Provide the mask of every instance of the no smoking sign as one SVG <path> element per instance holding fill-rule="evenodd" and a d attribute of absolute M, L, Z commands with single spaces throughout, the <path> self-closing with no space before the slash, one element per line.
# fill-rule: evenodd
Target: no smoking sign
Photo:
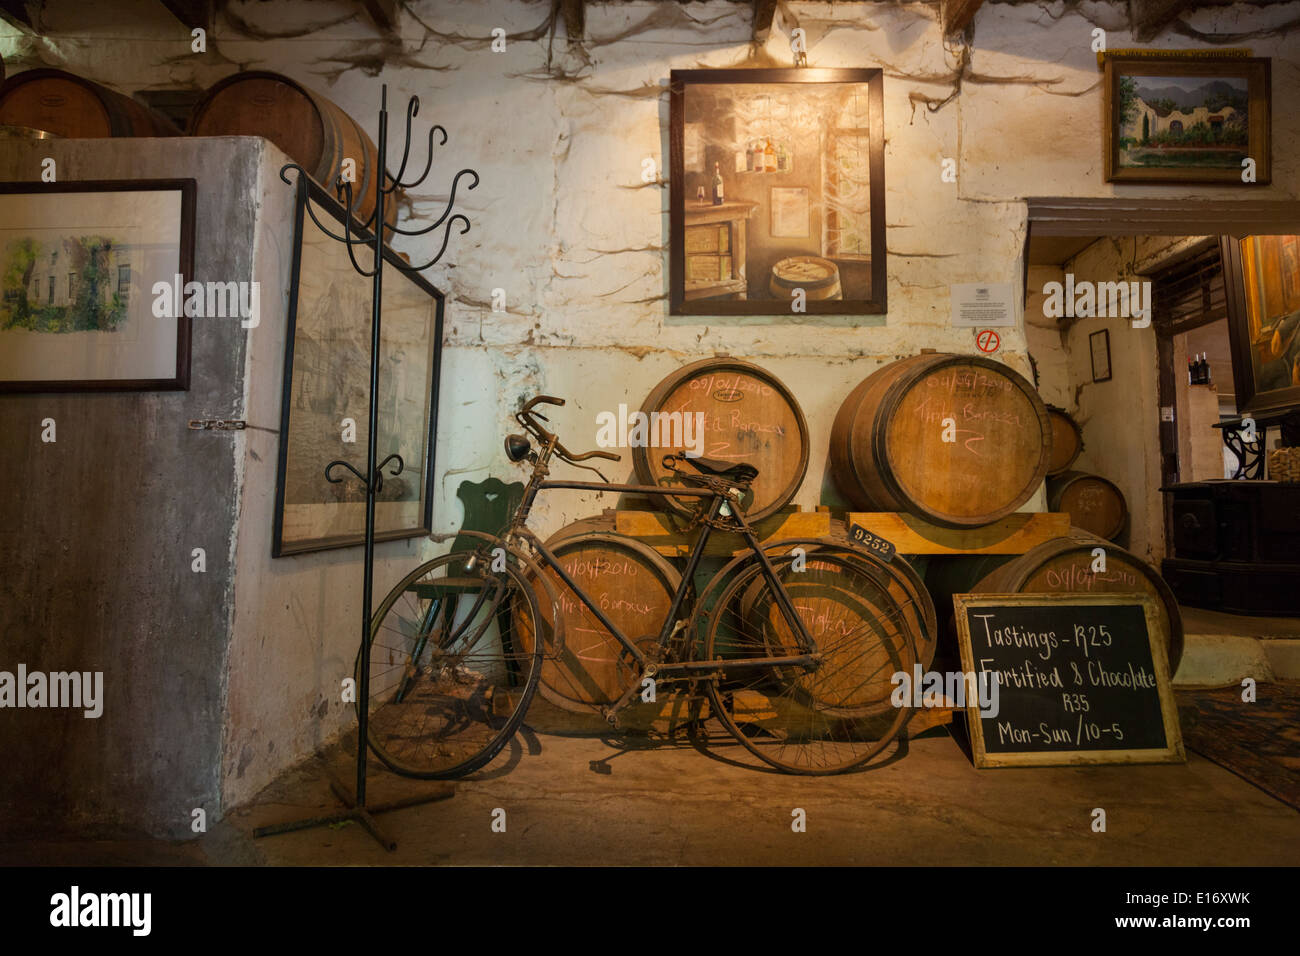
<path fill-rule="evenodd" d="M 976 336 L 976 343 L 981 352 L 990 354 L 996 352 L 1000 346 L 1000 338 L 997 332 L 992 329 L 983 329 L 978 332 Z"/>

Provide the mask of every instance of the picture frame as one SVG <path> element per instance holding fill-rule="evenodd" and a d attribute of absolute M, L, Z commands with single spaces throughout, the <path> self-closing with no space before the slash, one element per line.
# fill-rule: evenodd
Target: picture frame
<path fill-rule="evenodd" d="M 1269 58 L 1185 56 L 1108 56 L 1104 62 L 1103 129 L 1105 181 L 1111 182 L 1179 184 L 1198 183 L 1261 185 L 1271 182 L 1271 63 Z M 1243 180 L 1243 161 L 1254 159 L 1254 179 Z"/>
<path fill-rule="evenodd" d="M 886 283 L 883 76 L 882 69 L 695 69 L 670 71 L 669 311 L 671 315 L 784 316 L 801 321 L 804 315 L 880 315 L 887 310 Z M 806 236 L 798 236 L 792 209 L 803 196 L 793 190 L 806 190 L 811 222 Z M 723 182 L 719 203 L 712 184 L 715 177 Z M 773 209 L 774 196 L 787 201 L 787 209 Z"/>
<path fill-rule="evenodd" d="M 1300 235 L 1224 235 L 1219 238 L 1224 280 L 1234 388 L 1239 416 L 1275 415 L 1300 409 Z"/>
<path fill-rule="evenodd" d="M 341 458 L 365 474 L 369 412 L 370 327 L 372 280 L 353 269 L 346 246 L 305 221 L 309 201 L 318 218 L 342 235 L 345 211 L 332 195 L 305 177 L 300 177 L 295 209 L 295 233 L 288 306 L 272 549 L 273 558 L 364 544 L 365 490 L 357 480 L 338 468 L 339 483 L 327 482 L 324 469 L 329 462 Z M 376 455 L 379 463 L 395 452 L 402 457 L 402 471 L 395 477 L 389 464 L 376 500 L 375 541 L 391 541 L 426 535 L 432 532 L 433 484 L 445 296 L 420 275 L 401 270 L 406 263 L 386 245 L 381 328 L 382 345 L 379 399 L 380 434 Z M 353 252 L 364 265 L 370 255 L 360 247 Z M 352 237 L 374 238 L 354 225 Z"/>
<path fill-rule="evenodd" d="M 0 393 L 189 390 L 192 320 L 186 313 L 184 290 L 193 278 L 196 180 L 190 179 L 0 183 Z M 155 290 L 165 286 L 165 302 Z"/>
<path fill-rule="evenodd" d="M 1112 378 L 1109 338 L 1109 332 L 1106 328 L 1089 334 L 1089 342 L 1092 378 L 1093 383 L 1108 382 Z"/>

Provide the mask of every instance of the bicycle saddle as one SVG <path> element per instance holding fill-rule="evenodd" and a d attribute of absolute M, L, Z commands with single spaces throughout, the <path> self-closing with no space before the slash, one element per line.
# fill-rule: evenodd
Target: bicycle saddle
<path fill-rule="evenodd" d="M 683 459 L 701 473 L 724 478 L 729 480 L 746 483 L 750 482 L 759 475 L 757 468 L 747 463 L 738 463 L 699 457 L 686 457 Z"/>

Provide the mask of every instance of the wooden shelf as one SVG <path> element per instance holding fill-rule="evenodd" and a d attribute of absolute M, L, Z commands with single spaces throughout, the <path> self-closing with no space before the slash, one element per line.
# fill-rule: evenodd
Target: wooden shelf
<path fill-rule="evenodd" d="M 671 557 L 685 557 L 690 553 L 697 531 L 683 533 L 675 530 L 677 523 L 664 513 L 657 511 L 621 511 L 615 511 L 615 530 L 620 534 L 635 538 L 652 547 L 660 554 Z M 791 538 L 809 538 L 824 537 L 830 534 L 830 514 L 826 512 L 805 512 L 793 510 L 776 514 L 755 524 L 753 528 L 761 543 Z M 712 556 L 731 556 L 748 552 L 748 547 L 740 536 L 734 533 L 714 532 L 705 548 L 705 554 Z"/>
<path fill-rule="evenodd" d="M 955 529 L 937 526 L 905 513 L 850 512 L 847 517 L 849 525 L 856 524 L 892 543 L 900 554 L 910 555 L 1005 554 L 1022 554 L 1045 541 L 1069 534 L 1070 517 L 1064 513 L 1018 513 L 981 528 Z"/>

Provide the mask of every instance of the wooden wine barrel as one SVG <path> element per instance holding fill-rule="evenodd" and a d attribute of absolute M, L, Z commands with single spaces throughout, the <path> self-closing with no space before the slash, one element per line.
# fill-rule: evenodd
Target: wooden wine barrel
<path fill-rule="evenodd" d="M 785 300 L 793 299 L 795 289 L 803 289 L 807 300 L 842 300 L 842 291 L 838 266 L 829 260 L 813 256 L 796 256 L 780 260 L 773 267 L 768 289 L 774 297 Z"/>
<path fill-rule="evenodd" d="M 1076 471 L 1069 471 L 1048 480 L 1049 507 L 1051 511 L 1069 513 L 1072 525 L 1103 538 L 1114 540 L 1123 530 L 1127 521 L 1128 511 L 1124 495 L 1114 483 L 1100 476 Z"/>
<path fill-rule="evenodd" d="M 232 75 L 213 85 L 195 107 L 190 122 L 190 135 L 201 136 L 257 135 L 269 140 L 308 172 L 327 192 L 345 202 L 345 191 L 335 186 L 345 159 L 354 160 L 356 181 L 351 184 L 357 216 L 363 223 L 375 209 L 377 190 L 377 151 L 372 139 L 351 116 L 330 100 L 283 75 L 261 71 L 249 71 Z M 396 223 L 396 193 L 386 198 L 385 222 Z"/>
<path fill-rule="evenodd" d="M 1167 648 L 1170 674 L 1175 672 L 1183 654 L 1184 633 L 1180 610 L 1173 593 L 1155 569 L 1130 552 L 1086 531 L 1075 529 L 1068 535 L 1049 540 L 1019 556 L 987 556 L 932 563 L 926 582 L 943 618 L 952 621 L 952 593 L 1100 593 L 1135 592 L 1151 594 L 1159 610 L 1160 642 Z M 1105 571 L 1094 572 L 1094 548 L 1105 549 Z M 955 659 L 955 645 L 940 656 Z M 952 632 L 948 626 L 945 641 L 950 640 Z"/>
<path fill-rule="evenodd" d="M 1068 470 L 1083 449 L 1082 429 L 1069 414 L 1057 406 L 1047 405 L 1047 409 L 1051 426 L 1052 444 L 1047 473 L 1049 477 L 1058 475 Z"/>
<path fill-rule="evenodd" d="M 646 649 L 655 643 L 681 577 L 668 561 L 648 546 L 630 538 L 612 533 L 613 518 L 605 516 L 585 519 L 562 528 L 546 541 L 568 575 L 594 600 L 604 613 L 629 639 Z M 543 567 L 557 593 L 565 627 L 564 650 L 553 654 L 554 612 L 542 587 L 535 588 L 547 634 L 543 635 L 544 653 L 539 688 L 545 699 L 567 710 L 584 713 L 599 712 L 600 707 L 614 703 L 639 674 L 617 641 L 550 568 Z M 514 618 L 524 649 L 531 650 L 535 639 L 522 615 Z"/>
<path fill-rule="evenodd" d="M 639 483 L 672 486 L 673 474 L 662 466 L 663 455 L 685 447 L 663 431 L 675 431 L 679 421 L 683 432 L 689 417 L 694 437 L 695 416 L 703 414 L 703 457 L 751 464 L 759 470 L 746 505 L 746 520 L 756 521 L 776 513 L 796 496 L 807 470 L 809 454 L 808 426 L 796 398 L 780 380 L 760 366 L 725 356 L 695 362 L 666 377 L 652 391 L 641 408 L 652 424 L 650 440 L 658 446 L 631 448 L 635 472 Z M 697 499 L 673 500 L 651 497 L 654 506 L 683 516 L 692 513 Z"/>
<path fill-rule="evenodd" d="M 26 127 L 47 131 L 66 138 L 144 137 L 178 136 L 182 133 L 170 120 L 127 96 L 76 75 L 59 70 L 42 68 L 21 72 L 10 77 L 0 84 L 0 125 Z"/>
<path fill-rule="evenodd" d="M 1045 406 L 1030 383 L 1012 369 L 988 358 L 940 353 L 925 353 L 886 365 L 857 386 L 844 401 L 833 423 L 830 451 L 832 477 L 846 498 L 859 510 L 904 511 L 947 527 L 973 527 L 992 523 L 1016 511 L 1035 493 L 1045 476 L 1051 448 L 1051 430 Z M 945 432 L 956 440 L 944 441 Z"/>

